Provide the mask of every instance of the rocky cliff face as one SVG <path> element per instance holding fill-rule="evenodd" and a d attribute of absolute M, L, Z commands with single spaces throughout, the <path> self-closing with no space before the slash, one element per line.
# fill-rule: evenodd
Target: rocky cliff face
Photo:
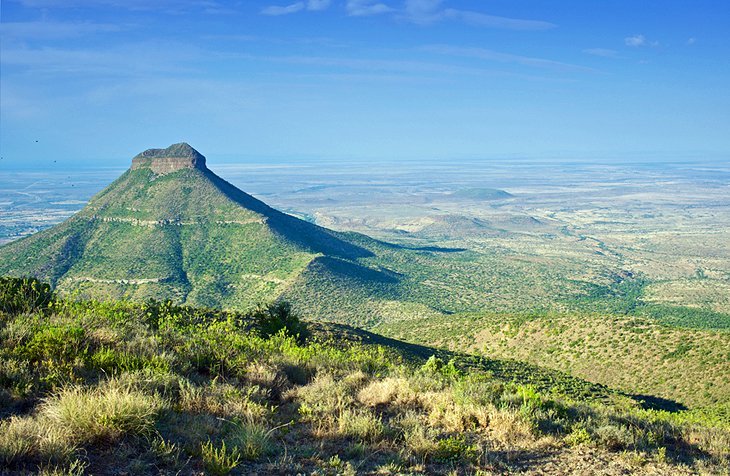
<path fill-rule="evenodd" d="M 204 156 L 186 143 L 179 143 L 171 146 L 165 149 L 149 149 L 135 156 L 132 161 L 132 169 L 146 168 L 150 168 L 155 174 L 162 175 L 186 168 L 191 169 L 196 168 L 202 170 L 207 169 Z"/>

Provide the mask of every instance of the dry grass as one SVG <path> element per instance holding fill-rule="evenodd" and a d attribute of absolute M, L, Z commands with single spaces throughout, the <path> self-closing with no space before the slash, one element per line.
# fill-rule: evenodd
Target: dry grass
<path fill-rule="evenodd" d="M 13 464 L 25 461 L 33 461 L 55 463 L 65 462 L 70 459 L 78 448 L 71 439 L 67 428 L 57 426 L 43 417 L 20 417 L 14 416 L 7 420 L 0 422 L 0 461 L 9 466 Z"/>
<path fill-rule="evenodd" d="M 145 435 L 152 431 L 157 416 L 164 406 L 163 400 L 158 396 L 145 394 L 131 387 L 111 379 L 98 387 L 87 388 L 76 386 L 64 388 L 57 394 L 45 400 L 40 406 L 39 415 L 53 426 L 65 429 L 69 439 L 80 444 L 97 440 L 113 441 L 125 435 Z"/>
<path fill-rule="evenodd" d="M 341 412 L 337 418 L 337 422 L 338 426 L 337 431 L 340 436 L 351 437 L 366 441 L 373 442 L 382 437 L 384 430 L 384 425 L 381 419 L 367 409 L 346 409 Z"/>
<path fill-rule="evenodd" d="M 381 380 L 375 380 L 360 390 L 357 396 L 358 400 L 365 405 L 374 407 L 386 405 L 393 405 L 401 407 L 411 407 L 419 405 L 419 397 L 418 392 L 411 387 L 411 383 L 408 379 L 401 377 L 388 377 Z"/>
<path fill-rule="evenodd" d="M 206 386 L 198 386 L 186 381 L 181 387 L 177 407 L 179 411 L 197 414 L 208 414 L 249 423 L 262 422 L 270 412 L 270 407 L 258 402 L 263 400 L 262 389 L 258 387 L 237 386 L 227 383 L 214 382 Z"/>

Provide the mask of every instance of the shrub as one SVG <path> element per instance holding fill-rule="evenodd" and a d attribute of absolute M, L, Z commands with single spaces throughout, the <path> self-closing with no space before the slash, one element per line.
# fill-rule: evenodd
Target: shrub
<path fill-rule="evenodd" d="M 54 299 L 54 295 L 49 284 L 41 282 L 34 278 L 24 278 L 0 277 L 0 310 L 12 314 L 29 313 L 37 309 L 46 308 Z"/>
<path fill-rule="evenodd" d="M 572 446 L 576 446 L 585 445 L 591 444 L 592 440 L 591 435 L 585 427 L 581 426 L 575 426 L 569 435 L 565 436 L 565 441 L 568 445 Z"/>
<path fill-rule="evenodd" d="M 478 457 L 479 452 L 477 447 L 468 443 L 463 436 L 451 436 L 440 440 L 436 443 L 436 447 L 433 453 L 434 459 L 441 461 L 459 462 L 460 461 L 475 461 Z"/>
<path fill-rule="evenodd" d="M 262 337 L 270 337 L 282 332 L 287 336 L 296 338 L 301 344 L 309 336 L 305 325 L 293 311 L 289 303 L 281 301 L 270 305 L 264 308 L 259 308 L 253 312 L 252 316 L 256 323 L 259 331 Z"/>
<path fill-rule="evenodd" d="M 26 396 L 32 392 L 34 384 L 31 369 L 29 361 L 11 358 L 6 359 L 0 359 L 0 386 L 10 390 L 17 396 Z"/>
<path fill-rule="evenodd" d="M 464 374 L 456 367 L 455 361 L 452 358 L 448 363 L 444 364 L 443 360 L 432 354 L 427 361 L 421 366 L 421 372 L 430 375 L 437 375 L 445 378 L 455 380 Z"/>
<path fill-rule="evenodd" d="M 542 401 L 541 397 L 534 387 L 529 385 L 527 386 L 518 386 L 517 394 L 522 398 L 521 410 L 528 412 L 533 411 L 541 407 Z"/>
<path fill-rule="evenodd" d="M 51 359 L 63 363 L 71 362 L 76 358 L 83 355 L 84 351 L 84 343 L 85 331 L 81 326 L 73 324 L 65 324 L 61 325 L 47 325 L 34 334 L 25 345 L 19 349 L 28 360 L 35 361 L 39 361 Z"/>
<path fill-rule="evenodd" d="M 623 426 L 609 425 L 604 425 L 599 427 L 595 431 L 595 436 L 598 443 L 610 450 L 619 450 L 628 448 L 634 444 L 634 439 L 633 435 L 629 429 Z"/>
<path fill-rule="evenodd" d="M 114 381 L 108 381 L 97 387 L 89 388 L 74 386 L 63 389 L 58 394 L 47 399 L 42 403 L 41 414 L 56 426 L 67 431 L 71 440 L 80 443 L 102 440 L 115 440 L 126 435 L 146 435 L 153 429 L 156 417 L 164 404 L 159 397 L 146 395 L 128 385 L 122 385 Z"/>

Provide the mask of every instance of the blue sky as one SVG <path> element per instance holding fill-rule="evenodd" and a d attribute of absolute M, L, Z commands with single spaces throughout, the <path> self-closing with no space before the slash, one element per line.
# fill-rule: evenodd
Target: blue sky
<path fill-rule="evenodd" d="M 108 165 L 126 164 L 137 151 L 185 140 L 214 160 L 301 160 L 312 158 L 440 159 L 517 157 L 628 160 L 639 158 L 730 157 L 730 3 L 726 0 L 583 0 L 579 1 L 473 0 L 283 0 L 279 2 L 196 0 L 3 0 L 1 13 L 0 168 L 53 163 Z"/>

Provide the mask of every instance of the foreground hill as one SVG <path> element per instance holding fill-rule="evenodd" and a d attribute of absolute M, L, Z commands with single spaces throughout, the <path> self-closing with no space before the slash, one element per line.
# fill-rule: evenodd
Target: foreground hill
<path fill-rule="evenodd" d="M 362 247 L 351 243 L 336 233 L 280 212 L 229 184 L 208 169 L 203 156 L 184 142 L 165 149 L 149 149 L 134 158 L 131 168 L 104 190 L 91 199 L 85 208 L 62 224 L 0 248 L 0 275 L 31 275 L 49 281 L 61 291 L 102 298 L 167 299 L 180 303 L 226 308 L 249 309 L 256 303 L 272 299 L 283 293 L 304 271 L 336 269 L 338 273 L 363 275 L 363 268 L 355 265 L 354 261 L 373 254 Z M 380 271 L 369 270 L 368 279 L 380 279 Z"/>
<path fill-rule="evenodd" d="M 632 393 L 659 396 L 686 406 L 724 409 L 730 422 L 730 332 L 717 330 L 670 327 L 644 317 L 587 313 L 557 313 L 546 315 L 498 313 L 478 313 L 436 317 L 420 321 L 417 327 L 406 321 L 388 323 L 378 326 L 374 330 L 397 339 L 495 358 L 511 358 L 567 372 L 572 375 Z"/>
<path fill-rule="evenodd" d="M 730 430 L 727 425 L 700 413 L 643 410 L 632 400 L 598 387 L 595 396 L 580 402 L 570 392 L 582 384 L 537 388 L 524 382 L 531 376 L 494 372 L 505 366 L 496 361 L 482 361 L 485 366 L 425 357 L 435 352 L 338 325 L 309 324 L 306 328 L 282 304 L 246 315 L 156 303 L 139 304 L 67 301 L 53 298 L 49 289 L 33 281 L 1 280 L 0 295 L 0 472 L 10 474 L 291 474 L 497 474 L 513 472 L 536 474 L 722 474 L 730 462 Z"/>

